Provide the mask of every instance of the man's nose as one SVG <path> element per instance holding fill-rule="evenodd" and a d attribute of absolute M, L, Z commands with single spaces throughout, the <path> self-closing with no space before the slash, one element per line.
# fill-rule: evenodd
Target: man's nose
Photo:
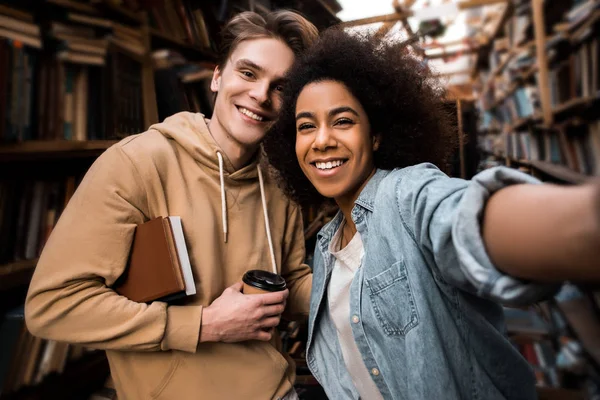
<path fill-rule="evenodd" d="M 250 92 L 250 95 L 257 103 L 262 104 L 268 103 L 270 99 L 270 95 L 269 86 L 268 82 L 256 82 L 253 86 Z"/>

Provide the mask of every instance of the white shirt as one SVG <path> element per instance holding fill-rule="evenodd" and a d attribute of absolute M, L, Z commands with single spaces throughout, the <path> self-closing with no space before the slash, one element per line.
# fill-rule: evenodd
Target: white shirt
<path fill-rule="evenodd" d="M 371 377 L 354 340 L 351 327 L 350 304 L 350 287 L 355 274 L 360 266 L 364 251 L 363 243 L 358 231 L 344 249 L 337 251 L 340 247 L 344 223 L 343 222 L 331 241 L 329 250 L 336 259 L 328 287 L 328 297 L 329 309 L 337 334 L 346 368 L 361 398 L 368 400 L 384 399 Z"/>

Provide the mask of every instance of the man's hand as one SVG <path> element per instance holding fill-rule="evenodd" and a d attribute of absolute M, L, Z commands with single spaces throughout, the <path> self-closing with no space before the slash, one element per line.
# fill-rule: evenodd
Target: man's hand
<path fill-rule="evenodd" d="M 201 325 L 200 342 L 206 342 L 217 341 L 230 343 L 251 340 L 267 341 L 271 339 L 272 333 L 272 328 L 276 327 L 279 323 L 281 315 L 284 310 L 289 292 L 288 290 L 273 293 L 245 295 L 241 293 L 243 284 L 239 282 L 227 288 L 210 306 L 204 308 Z"/>

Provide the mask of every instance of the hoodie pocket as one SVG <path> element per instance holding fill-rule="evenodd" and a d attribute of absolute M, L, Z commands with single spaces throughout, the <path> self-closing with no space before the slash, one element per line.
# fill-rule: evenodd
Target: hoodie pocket
<path fill-rule="evenodd" d="M 171 381 L 179 366 L 181 360 L 176 351 L 172 351 L 172 356 L 167 368 L 165 369 L 165 373 L 163 377 L 159 380 L 157 385 L 150 393 L 151 399 L 158 399 L 161 394 Z"/>
<path fill-rule="evenodd" d="M 170 366 L 169 371 L 165 371 L 163 381 L 152 385 L 157 387 L 147 399 L 160 400 L 189 400 L 193 399 L 212 400 L 247 399 L 260 400 L 273 398 L 281 390 L 286 392 L 293 386 L 285 381 L 288 364 L 283 355 L 279 354 L 275 348 L 267 342 L 248 341 L 236 343 L 203 343 L 195 353 L 178 352 L 176 364 Z"/>
<path fill-rule="evenodd" d="M 395 263 L 389 268 L 374 277 L 367 279 L 366 284 L 370 291 L 370 298 L 376 317 L 384 332 L 389 336 L 398 335 L 404 336 L 413 328 L 418 325 L 418 315 L 408 276 L 403 260 Z"/>

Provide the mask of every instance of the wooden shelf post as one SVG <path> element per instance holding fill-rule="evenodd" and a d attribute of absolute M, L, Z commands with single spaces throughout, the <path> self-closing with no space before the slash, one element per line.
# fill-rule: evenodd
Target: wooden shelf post
<path fill-rule="evenodd" d="M 536 56 L 539 75 L 539 87 L 541 104 L 543 117 L 543 121 L 546 126 L 550 126 L 553 121 L 553 116 L 551 106 L 549 76 L 549 67 L 546 52 L 546 47 L 545 22 L 543 10 L 544 4 L 544 0 L 532 0 L 532 4 L 534 25 L 534 30 L 536 46 Z"/>

